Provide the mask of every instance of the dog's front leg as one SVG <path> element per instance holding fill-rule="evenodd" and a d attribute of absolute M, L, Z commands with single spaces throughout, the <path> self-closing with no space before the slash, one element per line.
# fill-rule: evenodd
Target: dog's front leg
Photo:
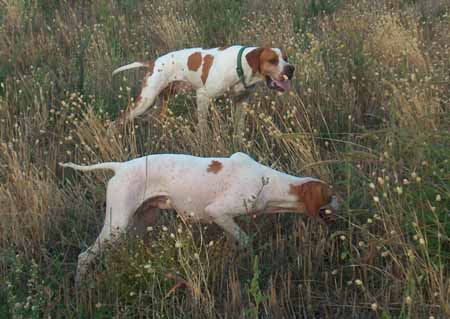
<path fill-rule="evenodd" d="M 243 136 L 245 132 L 245 117 L 246 113 L 245 109 L 246 107 L 246 103 L 241 101 L 234 104 L 234 118 L 235 116 L 234 122 L 235 126 L 234 127 L 234 137 L 238 142 L 242 141 Z"/>
<path fill-rule="evenodd" d="M 228 232 L 241 246 L 246 247 L 250 241 L 248 236 L 237 224 L 233 219 L 232 217 L 227 216 L 224 216 L 214 219 L 214 222 Z"/>
<path fill-rule="evenodd" d="M 202 137 L 206 137 L 207 129 L 208 129 L 207 120 L 209 109 L 210 98 L 202 92 L 199 90 L 198 92 L 197 90 L 197 95 L 196 100 L 197 104 L 198 126 L 200 133 Z"/>
<path fill-rule="evenodd" d="M 245 232 L 237 225 L 232 216 L 238 214 L 232 214 L 234 211 L 234 209 L 228 205 L 223 205 L 223 202 L 216 202 L 211 204 L 207 207 L 205 209 L 206 214 L 210 216 L 216 224 L 222 228 L 236 240 L 240 245 L 245 246 L 249 243 L 249 238 Z"/>

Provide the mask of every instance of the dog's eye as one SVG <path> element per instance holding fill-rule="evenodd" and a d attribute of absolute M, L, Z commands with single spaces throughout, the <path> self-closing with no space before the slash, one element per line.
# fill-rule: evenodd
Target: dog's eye
<path fill-rule="evenodd" d="M 276 65 L 278 63 L 278 59 L 277 58 L 273 58 L 269 60 L 269 63 L 272 64 Z"/>

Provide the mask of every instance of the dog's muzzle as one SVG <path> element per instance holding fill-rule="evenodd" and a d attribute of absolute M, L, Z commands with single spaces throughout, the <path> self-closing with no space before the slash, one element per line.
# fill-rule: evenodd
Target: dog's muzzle
<path fill-rule="evenodd" d="M 336 222 L 337 216 L 337 211 L 339 207 L 337 196 L 333 195 L 329 204 L 322 206 L 319 210 L 319 215 L 322 220 L 327 224 L 331 224 Z"/>
<path fill-rule="evenodd" d="M 288 78 L 290 80 L 292 79 L 294 75 L 295 67 L 292 65 L 286 65 L 284 68 L 283 72 Z"/>

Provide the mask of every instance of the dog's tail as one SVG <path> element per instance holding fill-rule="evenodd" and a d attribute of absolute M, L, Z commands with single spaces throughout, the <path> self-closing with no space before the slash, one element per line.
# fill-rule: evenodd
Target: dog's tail
<path fill-rule="evenodd" d="M 148 67 L 150 66 L 149 63 L 141 62 L 134 62 L 127 65 L 122 66 L 114 70 L 112 74 L 113 76 L 116 74 L 126 70 L 131 69 L 143 67 Z"/>
<path fill-rule="evenodd" d="M 122 163 L 118 162 L 108 162 L 91 165 L 78 165 L 70 162 L 68 163 L 60 163 L 58 164 L 62 167 L 69 167 L 76 170 L 85 171 L 89 171 L 101 169 L 107 169 L 112 170 L 116 173 L 122 166 Z"/>

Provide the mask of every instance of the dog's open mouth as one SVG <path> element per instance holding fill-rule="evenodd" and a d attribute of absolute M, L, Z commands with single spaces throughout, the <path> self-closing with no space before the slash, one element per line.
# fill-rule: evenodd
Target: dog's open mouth
<path fill-rule="evenodd" d="M 291 81 L 287 76 L 283 75 L 284 79 L 285 80 L 276 80 L 269 76 L 266 76 L 266 83 L 269 88 L 272 89 L 282 92 L 284 92 L 290 90 L 291 86 Z"/>
<path fill-rule="evenodd" d="M 338 201 L 336 196 L 333 196 L 331 202 L 328 204 L 320 208 L 319 213 L 320 218 L 327 224 L 332 224 L 336 222 L 337 216 L 337 212 L 339 205 Z"/>

